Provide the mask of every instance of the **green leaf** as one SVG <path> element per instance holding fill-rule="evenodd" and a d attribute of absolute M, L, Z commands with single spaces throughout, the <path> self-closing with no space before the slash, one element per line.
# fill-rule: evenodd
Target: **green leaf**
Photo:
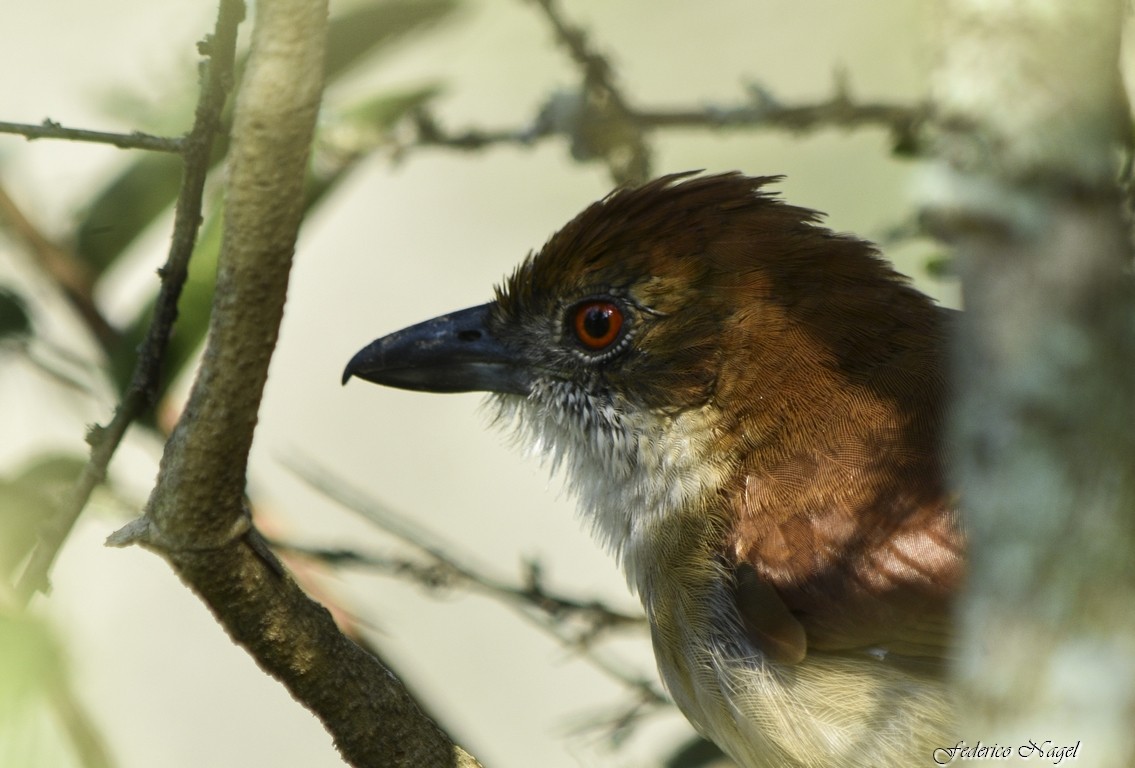
<path fill-rule="evenodd" d="M 78 227 L 76 252 L 100 276 L 153 221 L 172 206 L 180 189 L 182 166 L 180 158 L 172 155 L 138 153 L 129 165 L 94 197 Z M 456 0 L 386 0 L 357 5 L 335 15 L 330 22 L 325 77 L 328 83 L 355 65 L 410 33 L 425 30 L 438 23 L 458 7 Z M 227 134 L 231 119 L 231 105 L 222 118 L 223 128 L 215 144 L 211 168 L 223 158 L 227 149 Z M 146 121 L 182 124 L 187 132 L 191 125 L 192 107 L 177 100 L 172 108 L 185 116 L 177 120 L 150 115 Z M 236 71 L 238 84 L 247 55 L 237 62 Z"/>
<path fill-rule="evenodd" d="M 423 31 L 437 24 L 458 8 L 457 0 L 402 0 L 395 2 L 384 0 L 380 2 L 359 3 L 336 14 L 329 22 L 327 55 L 325 62 L 325 77 L 329 82 L 367 57 L 410 33 Z"/>
<path fill-rule="evenodd" d="M 0 765 L 27 768 L 66 768 L 109 764 L 105 758 L 105 751 L 85 750 L 81 757 L 78 751 L 79 745 L 85 747 L 99 738 L 83 712 L 79 711 L 70 688 L 65 655 L 55 634 L 47 624 L 27 614 L 0 610 Z M 85 733 L 75 725 L 86 726 Z"/>
<path fill-rule="evenodd" d="M 27 465 L 16 476 L 0 479 L 0 534 L 0 575 L 7 577 L 26 556 L 36 541 L 40 527 L 59 513 L 60 505 L 86 463 L 84 457 L 68 454 L 49 453 L 41 455 Z"/>
<path fill-rule="evenodd" d="M 21 472 L 14 478 L 14 482 L 43 491 L 55 492 L 69 488 L 77 479 L 87 463 L 86 457 L 74 454 L 53 452 L 41 454 L 26 464 Z"/>
<path fill-rule="evenodd" d="M 954 259 L 952 255 L 948 253 L 938 253 L 930 256 L 925 263 L 925 269 L 928 275 L 937 279 L 949 279 L 957 276 Z"/>
<path fill-rule="evenodd" d="M 166 154 L 142 153 L 90 202 L 78 227 L 76 245 L 78 255 L 98 276 L 111 266 L 140 233 L 168 208 L 177 195 L 180 187 L 182 171 L 181 157 Z"/>
<path fill-rule="evenodd" d="M 337 143 L 346 144 L 347 151 L 344 157 L 337 158 L 337 164 L 315 163 L 318 170 L 309 175 L 305 192 L 305 200 L 308 212 L 314 207 L 344 179 L 366 157 L 369 150 L 382 144 L 385 134 L 404 116 L 425 104 L 442 92 L 439 84 L 430 84 L 416 88 L 380 94 L 360 102 L 339 113 L 334 121 L 330 121 L 318 130 L 347 137 Z"/>
<path fill-rule="evenodd" d="M 397 92 L 382 93 L 353 105 L 340 114 L 339 122 L 356 129 L 382 132 L 389 129 L 407 114 L 419 108 L 440 94 L 441 86 L 435 83 L 420 87 Z"/>
<path fill-rule="evenodd" d="M 25 301 L 20 295 L 0 285 L 0 339 L 12 337 L 25 337 L 31 334 L 31 322 Z"/>
<path fill-rule="evenodd" d="M 28 697 L 54 684 L 64 665 L 57 645 L 50 631 L 46 625 L 27 614 L 13 614 L 0 612 L 0 682 L 0 711 L 25 703 Z"/>
<path fill-rule="evenodd" d="M 79 231 L 79 252 L 100 274 L 119 257 L 139 233 L 175 201 L 180 183 L 181 161 L 173 156 L 150 155 L 132 164 L 93 202 Z M 337 14 L 330 22 L 327 74 L 329 80 L 411 32 L 426 30 L 458 8 L 457 0 L 385 0 L 356 5 Z M 217 199 L 207 215 L 190 263 L 189 276 L 178 305 L 178 317 L 161 377 L 159 399 L 193 359 L 207 333 L 220 246 L 222 200 Z M 365 121 L 371 130 L 385 130 L 403 115 L 434 97 L 441 89 L 433 84 L 403 91 L 381 94 L 360 104 L 352 120 Z M 154 305 L 151 299 L 127 327 L 116 352 L 111 355 L 112 372 L 121 392 L 125 390 L 135 366 L 137 349 L 148 329 Z M 304 202 L 309 211 L 357 165 L 358 157 L 330 170 L 309 177 Z M 228 146 L 227 134 L 221 134 L 216 143 L 213 160 L 218 163 Z M 243 58 L 237 65 L 238 74 L 243 69 Z"/>
<path fill-rule="evenodd" d="M 9 580 L 13 575 L 17 567 L 25 558 L 37 540 L 38 528 L 42 521 L 50 519 L 55 510 L 52 500 L 44 495 L 11 482 L 0 480 L 0 496 L 3 500 L 0 510 L 0 579 Z"/>

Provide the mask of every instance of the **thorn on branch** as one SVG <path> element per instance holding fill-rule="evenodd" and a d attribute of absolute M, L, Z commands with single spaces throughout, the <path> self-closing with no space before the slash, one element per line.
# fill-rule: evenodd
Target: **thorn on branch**
<path fill-rule="evenodd" d="M 774 95 L 768 87 L 758 81 L 747 81 L 744 85 L 744 89 L 749 98 L 753 110 L 757 113 L 764 113 L 773 112 L 782 108 L 782 104 Z M 717 112 L 725 112 L 730 111 L 725 108 L 717 107 Z"/>
<path fill-rule="evenodd" d="M 104 426 L 96 423 L 89 425 L 84 438 L 87 445 L 93 448 L 105 440 L 108 429 Z"/>
<path fill-rule="evenodd" d="M 852 101 L 849 72 L 845 66 L 840 65 L 835 68 L 833 75 L 834 92 L 832 100 L 834 104 L 850 105 Z"/>
<path fill-rule="evenodd" d="M 104 544 L 109 547 L 122 548 L 136 544 L 146 545 L 150 540 L 151 536 L 150 520 L 145 516 L 134 519 L 109 535 L 105 540 Z"/>

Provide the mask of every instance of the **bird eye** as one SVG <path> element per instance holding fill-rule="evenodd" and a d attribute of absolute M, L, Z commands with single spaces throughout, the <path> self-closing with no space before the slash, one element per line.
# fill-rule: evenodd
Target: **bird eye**
<path fill-rule="evenodd" d="M 617 304 L 609 301 L 589 301 L 579 305 L 574 309 L 573 326 L 577 338 L 588 349 L 598 351 L 610 346 L 619 336 L 624 324 L 623 312 Z"/>

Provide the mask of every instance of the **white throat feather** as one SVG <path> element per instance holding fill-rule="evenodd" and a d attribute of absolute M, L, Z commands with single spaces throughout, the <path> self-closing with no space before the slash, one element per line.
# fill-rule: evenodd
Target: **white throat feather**
<path fill-rule="evenodd" d="M 642 587 L 636 553 L 665 520 L 716 491 L 726 474 L 725 461 L 712 458 L 715 439 L 714 420 L 710 406 L 673 415 L 632 406 L 616 394 L 598 397 L 570 383 L 557 380 L 538 381 L 529 396 L 495 395 L 492 400 L 496 407 L 495 423 L 513 425 L 517 443 L 540 456 L 553 475 L 562 469 L 567 489 L 578 501 L 580 515 L 588 522 L 594 535 L 623 566 L 632 589 Z"/>

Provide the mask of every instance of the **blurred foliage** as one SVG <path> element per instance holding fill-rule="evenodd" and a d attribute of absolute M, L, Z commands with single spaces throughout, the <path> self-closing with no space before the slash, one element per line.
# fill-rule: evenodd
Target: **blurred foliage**
<path fill-rule="evenodd" d="M 0 722 L 10 722 L 16 711 L 28 705 L 30 700 L 56 684 L 63 671 L 63 666 L 58 646 L 51 634 L 43 623 L 26 615 L 13 615 L 9 613 L 0 613 Z M 5 761 L 4 765 L 16 765 Z"/>
<path fill-rule="evenodd" d="M 16 293 L 0 285 L 0 340 L 11 338 L 23 338 L 31 333 L 31 322 L 25 301 Z"/>
<path fill-rule="evenodd" d="M 128 165 L 92 198 L 76 231 L 76 246 L 79 257 L 98 280 L 119 263 L 137 237 L 172 208 L 180 188 L 182 164 L 178 156 L 139 153 L 131 157 Z M 330 21 L 326 79 L 328 87 L 357 67 L 369 61 L 409 35 L 426 31 L 451 15 L 459 6 L 456 0 L 384 0 L 380 2 L 356 3 L 337 12 Z M 222 202 L 216 199 L 208 205 L 210 212 L 200 233 L 187 284 L 179 303 L 179 317 L 159 397 L 184 369 L 206 336 L 216 262 L 220 247 Z M 438 94 L 441 88 L 432 84 L 421 87 L 371 95 L 341 113 L 340 123 L 371 137 L 383 135 L 400 119 Z M 127 386 L 134 366 L 135 352 L 146 331 L 154 304 L 151 300 L 124 327 L 120 341 L 110 352 L 112 374 L 121 392 Z M 320 169 L 309 178 L 306 200 L 309 209 L 316 205 L 356 166 L 362 152 Z M 227 152 L 227 131 L 232 115 L 231 102 L 225 113 L 225 131 L 218 137 L 212 162 L 217 165 Z M 189 105 L 180 104 L 169 107 L 183 113 L 180 124 L 190 125 Z M 169 125 L 169 116 L 150 116 L 151 121 Z M 238 81 L 244 65 L 244 56 L 237 64 Z M 377 141 L 371 140 L 364 145 L 373 147 Z"/>
<path fill-rule="evenodd" d="M 928 275 L 936 279 L 943 280 L 953 279 L 957 277 L 956 266 L 952 255 L 948 252 L 935 253 L 928 257 L 924 266 Z"/>
<path fill-rule="evenodd" d="M 98 281 L 123 261 L 135 239 L 173 208 L 181 186 L 182 162 L 179 156 L 137 152 L 126 155 L 123 169 L 93 195 L 75 232 L 76 256 Z M 330 21 L 326 78 L 329 88 L 339 78 L 414 33 L 424 32 L 450 16 L 459 6 L 457 0 L 369 0 L 340 8 Z M 10 580 L 36 540 L 39 528 L 58 514 L 65 492 L 74 482 L 86 461 L 78 456 L 41 455 L 19 471 L 0 478 L 0 577 Z M 179 315 L 169 347 L 158 399 L 193 359 L 207 332 L 221 244 L 223 200 L 217 195 L 208 204 L 178 308 Z M 305 202 L 309 209 L 322 201 L 401 118 L 439 94 L 441 88 L 432 84 L 368 95 L 342 111 L 334 128 L 363 137 L 351 143 L 360 149 L 329 163 L 317 163 L 308 180 Z M 155 280 L 152 299 L 142 305 L 106 350 L 109 370 L 121 392 L 130 383 L 138 347 L 147 330 L 158 288 Z M 26 302 L 20 295 L 0 285 L 0 338 L 29 339 L 34 331 Z M 170 113 L 149 116 L 150 123 L 191 125 L 192 106 L 184 103 L 163 105 Z M 224 126 L 211 162 L 215 167 L 223 158 L 228 145 L 227 129 L 231 119 L 231 98 Z M 242 73 L 246 54 L 242 54 L 237 70 Z"/>
<path fill-rule="evenodd" d="M 24 613 L 12 613 L 0 608 L 0 765 L 24 768 L 110 768 L 111 763 L 102 740 L 78 703 L 71 689 L 67 662 L 58 638 L 47 624 Z"/>
<path fill-rule="evenodd" d="M 721 750 L 716 744 L 700 737 L 694 737 L 678 748 L 670 758 L 664 763 L 664 768 L 731 768 L 735 765 Z"/>
<path fill-rule="evenodd" d="M 10 607 L 4 590 L 0 588 L 0 766 L 110 766 L 100 737 L 69 690 L 70 680 L 57 637 L 45 624 Z M 92 196 L 74 232 L 75 256 L 98 283 L 123 264 L 137 238 L 170 213 L 180 192 L 183 160 L 173 154 L 125 152 L 123 168 Z M 78 455 L 43 454 L 0 476 L 0 585 L 14 581 L 44 526 L 56 518 L 87 459 Z M 338 5 L 330 22 L 326 82 L 330 89 L 343 77 L 414 34 L 425 32 L 450 17 L 459 7 L 459 0 L 366 0 Z M 340 112 L 333 127 L 358 137 L 349 153 L 313 165 L 306 191 L 307 208 L 318 205 L 407 113 L 422 106 L 441 91 L 436 83 L 369 94 Z M 157 397 L 161 397 L 192 361 L 207 332 L 221 242 L 223 199 L 216 193 L 204 206 L 207 212 L 198 237 Z M 148 327 L 153 308 L 152 298 L 127 321 L 104 347 L 109 371 L 121 392 L 127 386 L 135 366 L 137 348 Z M 0 340 L 35 341 L 31 314 L 22 296 L 0 285 Z M 140 124 L 191 126 L 193 105 L 180 98 L 146 106 L 153 114 L 139 117 Z M 211 169 L 222 161 L 227 150 L 233 103 L 231 96 L 211 161 Z M 116 103 L 141 105 L 143 101 L 123 95 Z M 245 56 L 237 64 L 237 89 Z M 153 281 L 154 299 L 160 286 Z"/>
<path fill-rule="evenodd" d="M 4 502 L 0 507 L 0 578 L 10 579 L 16 569 L 27 555 L 36 540 L 40 526 L 57 516 L 62 499 L 74 483 L 86 462 L 82 457 L 66 454 L 51 453 L 38 456 L 13 475 L 0 477 L 0 497 Z"/>

